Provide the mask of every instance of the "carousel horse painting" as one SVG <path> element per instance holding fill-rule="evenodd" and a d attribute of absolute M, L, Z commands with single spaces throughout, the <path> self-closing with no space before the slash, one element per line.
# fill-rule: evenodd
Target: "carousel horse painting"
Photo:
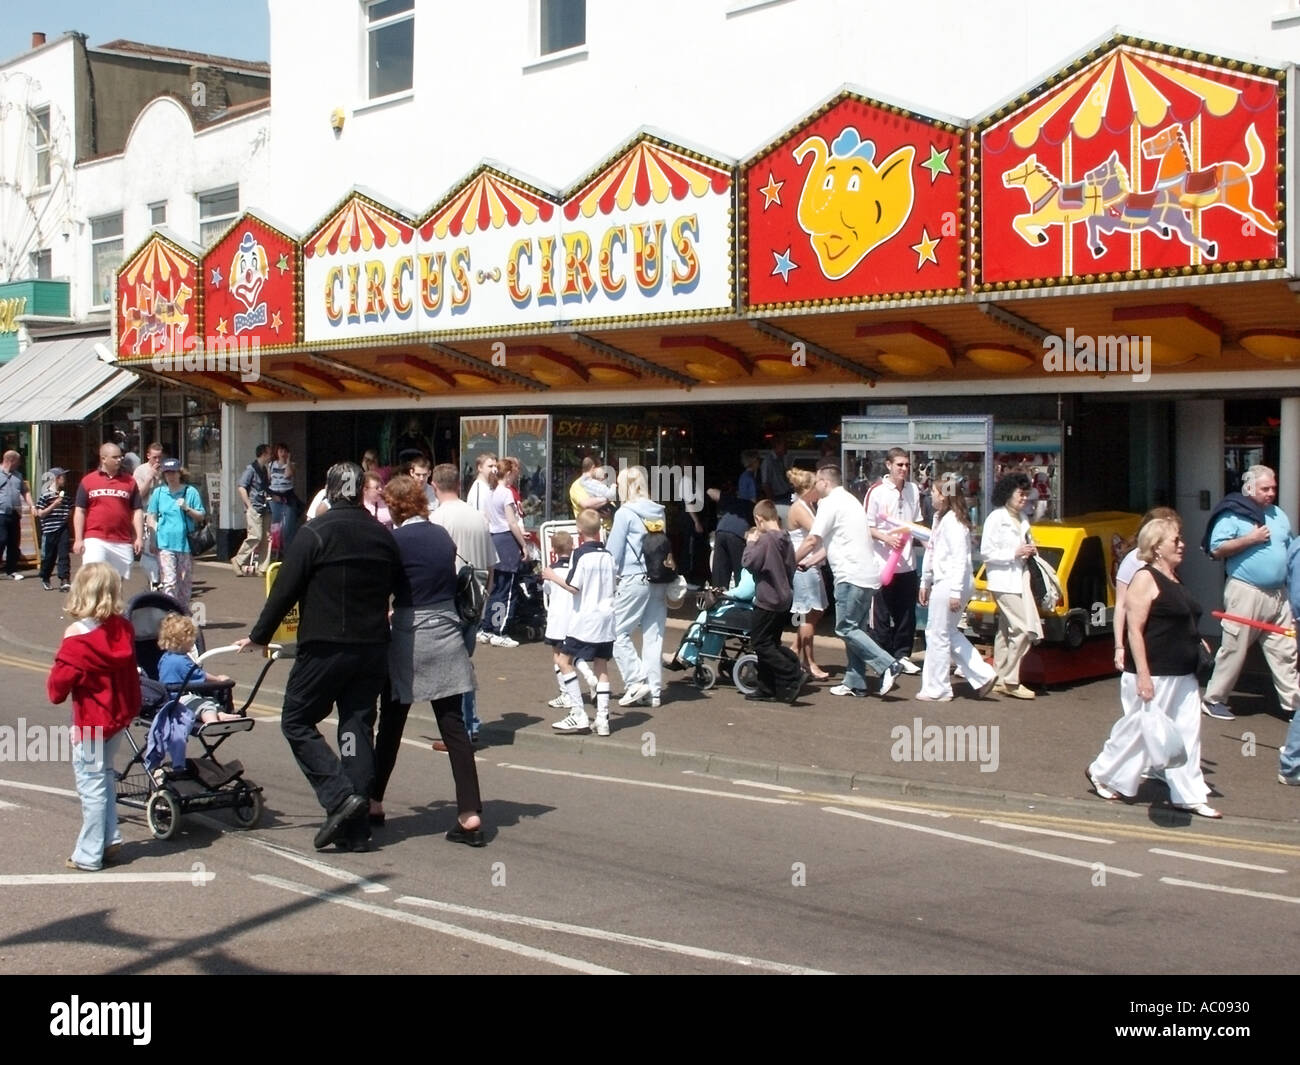
<path fill-rule="evenodd" d="M 1198 248 L 1207 260 L 1217 257 L 1217 244 L 1197 236 L 1191 219 L 1172 189 L 1159 187 L 1149 192 L 1131 191 L 1127 171 L 1120 161 L 1117 152 L 1113 152 L 1105 162 L 1085 174 L 1084 186 L 1099 193 L 1103 210 L 1089 215 L 1085 220 L 1089 246 L 1094 258 L 1100 257 L 1107 250 L 1100 240 L 1100 234 L 1119 231 L 1130 233 L 1152 230 L 1166 240 L 1175 233 L 1186 246 Z"/>
<path fill-rule="evenodd" d="M 1069 226 L 1101 210 L 1102 206 L 1099 192 L 1088 188 L 1086 182 L 1064 185 L 1037 161 L 1036 154 L 1031 154 L 1023 163 L 1001 175 L 1005 188 L 1021 187 L 1030 203 L 1029 211 L 1014 218 L 1012 224 L 1014 230 L 1026 243 L 1035 246 L 1048 242 L 1047 227 L 1054 225 Z"/>
<path fill-rule="evenodd" d="M 1269 235 L 1276 235 L 1278 226 L 1267 214 L 1253 205 L 1253 177 L 1262 170 L 1265 159 L 1264 148 L 1253 122 L 1245 134 L 1247 161 L 1245 165 L 1230 160 L 1218 162 L 1198 170 L 1193 170 L 1188 142 L 1180 125 L 1171 125 L 1140 143 L 1145 158 L 1159 160 L 1156 189 L 1167 188 L 1175 197 L 1180 207 L 1195 212 L 1217 206 L 1229 209 Z"/>

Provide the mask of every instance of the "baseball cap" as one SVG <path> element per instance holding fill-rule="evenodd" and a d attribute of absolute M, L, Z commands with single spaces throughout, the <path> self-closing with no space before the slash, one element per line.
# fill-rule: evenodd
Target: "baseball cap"
<path fill-rule="evenodd" d="M 46 475 L 51 479 L 67 473 L 67 469 L 62 467 L 51 467 Z"/>
<path fill-rule="evenodd" d="M 162 472 L 180 472 L 182 469 L 182 464 L 180 460 L 175 458 L 170 458 L 163 461 L 161 468 Z"/>

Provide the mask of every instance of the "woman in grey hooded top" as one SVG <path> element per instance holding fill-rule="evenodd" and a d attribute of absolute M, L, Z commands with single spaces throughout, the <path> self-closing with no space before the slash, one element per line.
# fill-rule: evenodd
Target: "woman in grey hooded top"
<path fill-rule="evenodd" d="M 618 579 L 615 601 L 615 626 L 614 659 L 624 682 L 624 691 L 619 706 L 637 705 L 648 698 L 652 707 L 660 705 L 662 682 L 662 647 L 667 613 L 666 594 L 668 585 L 649 583 L 643 553 L 644 538 L 649 530 L 665 531 L 665 511 L 663 505 L 650 499 L 645 470 L 639 466 L 622 469 L 617 478 L 618 496 L 622 502 L 616 514 L 607 542 Z M 643 638 L 639 655 L 631 637 L 639 629 Z"/>

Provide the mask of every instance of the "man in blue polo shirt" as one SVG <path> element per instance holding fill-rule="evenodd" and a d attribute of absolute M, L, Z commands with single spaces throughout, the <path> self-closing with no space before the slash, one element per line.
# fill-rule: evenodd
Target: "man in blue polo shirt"
<path fill-rule="evenodd" d="M 1205 543 L 1212 558 L 1226 562 L 1224 610 L 1229 614 L 1290 629 L 1294 625 L 1287 589 L 1287 551 L 1293 534 L 1288 518 L 1276 505 L 1277 483 L 1274 471 L 1264 466 L 1253 466 L 1243 475 L 1242 493 L 1231 493 L 1211 514 Z M 1297 654 L 1296 639 L 1225 619 L 1222 623 L 1223 636 L 1203 703 L 1204 713 L 1219 720 L 1235 719 L 1226 702 L 1241 672 L 1250 645 L 1260 639 L 1283 713 L 1290 713 L 1300 700 L 1297 684 Z"/>

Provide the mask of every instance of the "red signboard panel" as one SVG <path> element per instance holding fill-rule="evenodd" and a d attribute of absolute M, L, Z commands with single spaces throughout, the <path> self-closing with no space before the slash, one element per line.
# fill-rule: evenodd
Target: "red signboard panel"
<path fill-rule="evenodd" d="M 1233 64 L 1238 70 L 1187 58 L 1181 53 L 1119 44 L 1089 62 L 1078 64 L 1056 86 L 984 126 L 979 132 L 977 261 L 974 273 L 978 285 L 1116 280 L 1145 276 L 1262 268 L 1280 265 L 1278 160 L 1284 125 L 1278 91 L 1283 73 Z"/>
<path fill-rule="evenodd" d="M 298 271 L 297 247 L 293 239 L 248 213 L 204 256 L 202 267 L 204 322 L 207 335 L 225 342 L 255 342 L 262 348 L 291 346 L 295 342 L 297 322 L 295 294 Z"/>
<path fill-rule="evenodd" d="M 747 228 L 745 259 L 748 306 L 759 309 L 812 300 L 852 303 L 890 296 L 943 294 L 961 289 L 964 265 L 963 132 L 960 128 L 846 93 L 746 165 L 743 177 L 743 211 Z"/>
<path fill-rule="evenodd" d="M 154 234 L 118 272 L 115 311 L 117 355 L 126 359 L 163 353 L 180 354 L 193 348 L 198 333 L 197 296 L 197 256 L 159 234 Z"/>

